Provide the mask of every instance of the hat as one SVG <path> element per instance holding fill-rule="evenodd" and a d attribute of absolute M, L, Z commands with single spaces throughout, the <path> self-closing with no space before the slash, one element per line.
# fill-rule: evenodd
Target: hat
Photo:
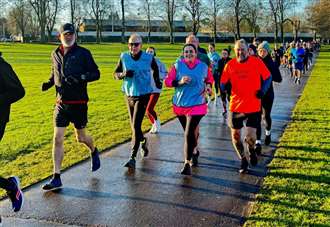
<path fill-rule="evenodd" d="M 70 23 L 66 23 L 62 25 L 61 25 L 59 30 L 60 34 L 69 33 L 74 33 L 75 31 L 75 30 L 74 26 Z"/>
<path fill-rule="evenodd" d="M 259 44 L 258 49 L 263 49 L 267 50 L 268 53 L 271 53 L 271 49 L 269 43 L 267 41 L 263 41 L 263 42 Z"/>

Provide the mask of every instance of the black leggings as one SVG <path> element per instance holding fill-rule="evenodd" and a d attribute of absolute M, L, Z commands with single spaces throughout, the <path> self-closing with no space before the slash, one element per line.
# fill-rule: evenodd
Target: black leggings
<path fill-rule="evenodd" d="M 269 95 L 271 96 L 265 96 L 262 100 L 262 115 L 264 116 L 266 125 L 266 130 L 271 130 L 272 121 L 271 116 L 271 112 L 273 104 L 274 99 L 274 95 Z M 261 138 L 261 119 L 262 119 L 261 117 L 257 128 L 257 140 L 260 140 Z"/>
<path fill-rule="evenodd" d="M 132 152 L 131 154 L 131 158 L 135 158 L 137 154 L 140 144 L 140 142 L 144 140 L 144 138 L 143 133 L 141 128 L 143 119 L 146 111 L 147 105 L 149 101 L 150 94 L 146 94 L 148 95 L 144 95 L 136 97 L 128 97 L 126 98 L 130 120 L 131 128 L 132 132 L 131 147 Z"/>
<path fill-rule="evenodd" d="M 220 89 L 220 78 L 218 73 L 217 72 L 213 74 L 214 82 L 214 86 L 216 91 L 216 95 L 219 93 Z"/>
<path fill-rule="evenodd" d="M 193 152 L 195 148 L 197 145 L 199 131 L 198 133 L 199 128 L 198 126 L 200 121 L 204 115 L 197 115 L 189 116 L 181 115 L 177 117 L 181 125 L 184 130 L 184 135 L 185 139 L 184 146 L 184 152 L 185 160 L 189 160 L 189 162 L 192 158 Z"/>

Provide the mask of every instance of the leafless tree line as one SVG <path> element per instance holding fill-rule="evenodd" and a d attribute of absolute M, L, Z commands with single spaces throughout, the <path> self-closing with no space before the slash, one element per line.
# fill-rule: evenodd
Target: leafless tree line
<path fill-rule="evenodd" d="M 275 42 L 284 41 L 284 31 L 286 24 L 291 24 L 297 34 L 302 20 L 293 17 L 291 13 L 295 7 L 299 7 L 297 0 L 134 0 L 42 0 L 7 0 L 9 5 L 8 13 L 9 21 L 15 26 L 16 32 L 21 34 L 23 38 L 27 33 L 32 34 L 39 35 L 42 43 L 49 40 L 56 24 L 60 21 L 59 16 L 59 12 L 64 12 L 69 15 L 71 23 L 75 24 L 78 29 L 81 24 L 83 18 L 89 18 L 94 20 L 96 31 L 96 39 L 98 43 L 102 41 L 103 21 L 116 14 L 121 21 L 122 42 L 125 42 L 125 24 L 126 18 L 132 18 L 138 14 L 139 17 L 146 19 L 146 30 L 148 33 L 148 41 L 150 41 L 151 23 L 152 19 L 161 19 L 167 25 L 171 43 L 174 43 L 174 22 L 176 18 L 187 18 L 187 25 L 194 34 L 198 33 L 202 27 L 206 27 L 211 31 L 215 43 L 219 27 L 225 30 L 234 33 L 236 39 L 240 39 L 242 26 L 246 28 L 256 36 L 263 26 L 271 21 L 271 27 L 274 34 L 274 38 Z M 308 9 L 309 15 L 316 16 L 311 12 L 321 9 L 316 7 L 317 3 L 323 0 L 313 0 Z M 314 21 L 314 27 L 318 24 Z"/>

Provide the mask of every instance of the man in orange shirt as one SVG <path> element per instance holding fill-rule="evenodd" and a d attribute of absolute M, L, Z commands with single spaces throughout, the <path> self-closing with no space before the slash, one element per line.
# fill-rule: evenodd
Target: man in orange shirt
<path fill-rule="evenodd" d="M 271 82 L 271 75 L 269 71 L 262 61 L 256 57 L 248 55 L 248 46 L 244 39 L 236 41 L 234 50 L 235 52 L 236 58 L 228 62 L 225 67 L 221 79 L 221 89 L 225 90 L 227 82 L 231 84 L 231 97 L 229 109 L 230 109 L 228 123 L 231 128 L 232 142 L 237 153 L 241 161 L 240 174 L 248 171 L 248 161 L 244 151 L 244 146 L 241 140 L 241 129 L 244 125 L 243 124 L 245 121 L 245 140 L 246 146 L 249 153 L 251 165 L 255 166 L 257 163 L 257 156 L 254 150 L 254 146 L 256 138 L 256 129 L 260 120 L 261 99 L 268 89 Z"/>

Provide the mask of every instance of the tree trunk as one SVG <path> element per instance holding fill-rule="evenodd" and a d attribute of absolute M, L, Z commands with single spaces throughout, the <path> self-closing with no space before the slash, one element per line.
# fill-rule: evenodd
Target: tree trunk
<path fill-rule="evenodd" d="M 121 4 L 122 16 L 122 26 L 121 31 L 122 29 L 121 34 L 121 42 L 124 43 L 125 43 L 125 17 L 124 4 L 124 0 L 121 0 Z"/>

